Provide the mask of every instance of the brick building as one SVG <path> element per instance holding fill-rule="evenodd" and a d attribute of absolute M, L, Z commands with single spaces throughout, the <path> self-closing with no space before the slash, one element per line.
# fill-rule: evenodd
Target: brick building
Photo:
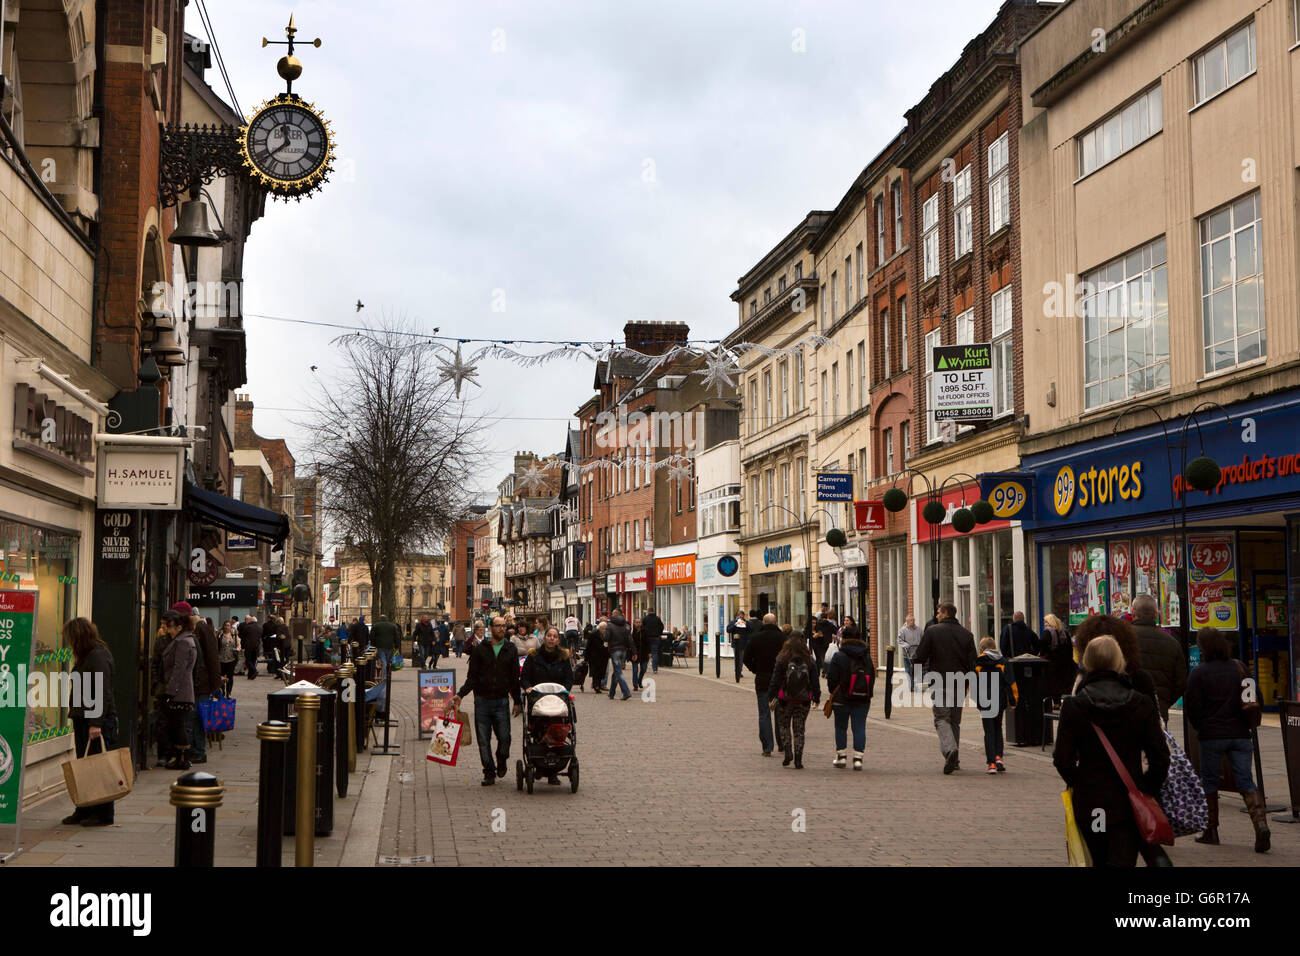
<path fill-rule="evenodd" d="M 488 509 L 484 506 L 471 506 L 470 516 L 454 522 L 444 542 L 444 551 L 447 561 L 447 609 L 453 621 L 465 623 L 482 613 L 482 595 L 485 588 L 490 591 L 490 570 L 479 578 L 477 563 L 478 540 L 486 535 L 488 526 L 484 516 Z"/>

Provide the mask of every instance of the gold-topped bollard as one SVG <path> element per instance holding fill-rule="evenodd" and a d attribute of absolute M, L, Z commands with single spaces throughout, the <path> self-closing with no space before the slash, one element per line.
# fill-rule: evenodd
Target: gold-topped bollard
<path fill-rule="evenodd" d="M 286 750 L 291 730 L 287 723 L 277 720 L 269 720 L 257 725 L 256 735 L 261 747 L 260 754 L 256 866 L 279 868 L 282 864 L 282 838 L 284 823 L 284 794 Z"/>
<path fill-rule="evenodd" d="M 192 771 L 182 776 L 170 786 L 170 804 L 176 808 L 174 866 L 179 868 L 214 867 L 215 827 L 215 809 L 221 806 L 224 789 L 216 776 L 200 771 Z"/>
<path fill-rule="evenodd" d="M 320 698 L 312 694 L 302 694 L 295 702 L 297 713 L 297 768 L 295 834 L 295 867 L 310 867 L 314 865 L 314 851 L 315 819 L 317 716 L 320 709 Z"/>
<path fill-rule="evenodd" d="M 337 671 L 341 698 L 339 710 L 340 718 L 340 740 L 346 749 L 346 769 L 348 773 L 355 772 L 357 751 L 356 732 L 356 710 L 355 703 L 358 697 L 364 694 L 358 694 L 357 668 L 351 664 L 346 664 L 339 667 Z M 345 790 L 341 795 L 346 796 Z"/>

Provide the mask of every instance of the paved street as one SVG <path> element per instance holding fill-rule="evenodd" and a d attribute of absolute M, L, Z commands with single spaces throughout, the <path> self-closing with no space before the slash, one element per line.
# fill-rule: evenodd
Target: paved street
<path fill-rule="evenodd" d="M 415 673 L 407 667 L 394 678 L 394 709 L 405 733 L 399 757 L 362 755 L 347 798 L 335 802 L 336 828 L 331 837 L 317 840 L 317 865 L 491 865 L 495 864 L 656 865 L 773 864 L 798 865 L 1059 865 L 1064 862 L 1060 784 L 1046 752 L 1010 748 L 1007 775 L 985 776 L 978 715 L 969 709 L 963 721 L 963 771 L 944 777 L 928 710 L 904 709 L 885 722 L 878 700 L 868 724 L 866 771 L 834 770 L 831 723 L 816 712 L 810 717 L 806 769 L 798 772 L 759 756 L 752 684 L 699 675 L 692 669 L 660 669 L 653 702 L 578 694 L 581 788 L 538 786 L 533 796 L 515 790 L 513 770 L 493 788 L 480 787 L 476 744 L 450 769 L 424 760 L 424 744 L 414 739 Z M 25 852 L 13 865 L 171 865 L 173 812 L 165 792 L 175 775 L 162 770 L 142 774 L 135 793 L 118 805 L 118 826 L 94 831 L 57 825 L 69 809 L 65 798 L 54 799 L 25 814 Z M 225 803 L 218 813 L 217 865 L 250 865 L 255 850 L 257 747 L 252 733 L 272 684 L 261 678 L 244 692 L 237 730 L 206 767 L 226 783 Z M 1250 824 L 1231 795 L 1225 797 L 1221 847 L 1209 848 L 1182 839 L 1169 853 L 1179 866 L 1300 866 L 1300 827 L 1273 825 L 1274 850 L 1264 858 L 1252 853 Z M 1283 801 L 1285 789 L 1277 727 L 1265 727 L 1266 782 L 1274 804 Z M 284 840 L 284 864 L 293 865 L 293 840 Z M 794 831 L 801 810 L 806 832 Z"/>

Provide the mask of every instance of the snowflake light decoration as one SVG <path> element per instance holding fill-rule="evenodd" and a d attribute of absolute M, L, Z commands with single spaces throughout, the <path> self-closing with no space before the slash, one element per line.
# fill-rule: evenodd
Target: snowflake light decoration
<path fill-rule="evenodd" d="M 528 470 L 516 478 L 516 482 L 520 490 L 527 494 L 541 490 L 547 482 L 547 476 L 544 469 L 538 467 L 538 463 L 534 461 L 529 466 Z"/>
<path fill-rule="evenodd" d="M 454 384 L 455 397 L 460 398 L 462 384 L 467 381 L 476 384 L 478 371 L 475 363 L 472 359 L 467 362 L 462 357 L 460 346 L 458 344 L 454 360 L 449 362 L 442 359 L 437 359 L 440 368 L 439 383 L 451 380 Z"/>
<path fill-rule="evenodd" d="M 720 348 L 712 352 L 708 353 L 704 356 L 707 368 L 699 372 L 703 376 L 705 389 L 717 387 L 718 398 L 724 397 L 723 392 L 724 387 L 728 389 L 735 389 L 736 385 L 731 376 L 739 374 L 740 370 L 732 355 Z"/>
<path fill-rule="evenodd" d="M 675 456 L 668 466 L 668 480 L 687 481 L 691 481 L 693 477 L 692 459 Z"/>

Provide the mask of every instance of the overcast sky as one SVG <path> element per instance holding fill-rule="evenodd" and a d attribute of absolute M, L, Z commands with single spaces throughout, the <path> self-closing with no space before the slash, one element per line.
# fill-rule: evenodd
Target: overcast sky
<path fill-rule="evenodd" d="M 248 240 L 243 302 L 256 430 L 265 437 L 285 437 L 301 457 L 307 436 L 296 428 L 316 364 L 326 382 L 347 374 L 329 341 L 337 332 L 269 321 L 258 314 L 354 324 L 358 298 L 366 304 L 361 317 L 399 316 L 449 335 L 620 340 L 627 320 L 683 320 L 696 338 L 721 338 L 736 326 L 735 281 L 813 208 L 832 208 L 865 165 L 903 126 L 903 115 L 997 13 L 998 0 L 931 0 L 925 5 L 890 2 L 601 2 L 493 3 L 222 0 L 206 4 L 243 113 L 284 89 L 274 67 L 284 48 L 260 48 L 261 36 L 279 40 L 292 11 L 300 40 L 322 37 L 321 48 L 300 47 L 305 72 L 294 89 L 325 111 L 337 138 L 336 173 L 320 194 L 303 203 L 271 203 Z M 485 492 L 503 478 L 513 451 L 559 452 L 569 415 L 591 395 L 592 362 L 561 360 L 536 370 L 490 362 L 465 392 L 477 414 L 501 416 L 489 438 L 498 463 L 479 483 Z M 195 4 L 189 4 L 186 29 L 206 36 Z M 224 84 L 214 66 L 207 79 L 224 96 Z"/>

